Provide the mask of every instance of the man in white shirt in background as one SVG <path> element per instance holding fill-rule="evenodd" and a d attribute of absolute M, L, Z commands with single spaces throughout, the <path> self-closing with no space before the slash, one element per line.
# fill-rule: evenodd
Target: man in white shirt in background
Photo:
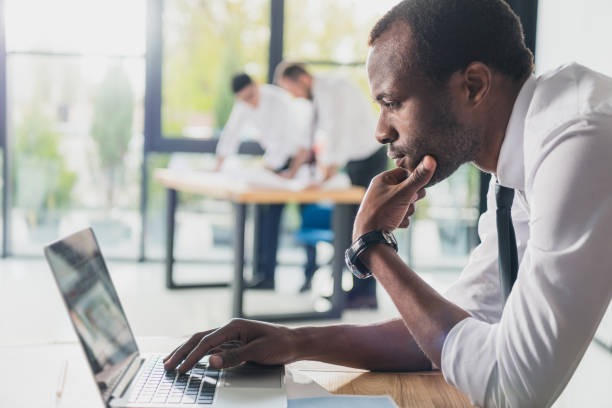
<path fill-rule="evenodd" d="M 236 98 L 229 118 L 220 136 L 217 146 L 217 170 L 221 169 L 226 157 L 236 154 L 239 148 L 243 131 L 249 124 L 257 131 L 258 141 L 264 150 L 263 162 L 267 169 L 287 178 L 293 178 L 301 166 L 312 160 L 310 141 L 308 134 L 308 119 L 304 110 L 299 108 L 293 98 L 282 89 L 273 85 L 255 83 L 246 73 L 239 73 L 232 78 L 232 90 Z M 254 279 L 248 286 L 253 289 L 274 289 L 277 250 L 282 212 L 284 205 L 280 204 L 258 205 L 255 210 L 259 225 L 256 251 L 258 255 Z"/>
<path fill-rule="evenodd" d="M 548 407 L 556 401 L 577 368 L 612 298 L 612 183 L 612 79 L 574 63 L 537 77 L 533 75 L 533 56 L 525 45 L 519 19 L 502 0 L 404 0 L 382 17 L 370 33 L 367 69 L 372 96 L 382 105 L 375 138 L 387 146 L 398 167 L 375 178 L 367 192 L 354 225 L 354 239 L 367 233 L 407 227 L 416 201 L 423 196 L 425 188 L 449 176 L 462 163 L 469 162 L 494 175 L 498 184 L 489 189 L 488 208 L 479 221 L 480 244 L 473 252 L 459 279 L 443 297 L 427 284 L 384 241 L 368 247 L 357 257 L 390 294 L 402 318 L 374 325 L 290 328 L 245 320 L 234 320 L 222 328 L 198 333 L 168 357 L 166 368 L 190 369 L 206 352 L 229 340 L 242 340 L 242 346 L 210 356 L 212 367 L 232 366 L 247 361 L 276 365 L 306 358 L 374 370 L 412 371 L 440 368 L 446 380 L 467 394 L 475 405 L 486 407 Z M 504 264 L 503 237 L 511 236 L 506 228 L 496 228 L 496 218 L 510 209 L 516 237 L 518 276 L 507 297 L 502 288 Z M 512 205 L 498 193 L 514 190 Z"/>
<path fill-rule="evenodd" d="M 323 175 L 323 181 L 328 179 L 344 167 L 353 185 L 367 187 L 373 177 L 387 169 L 388 159 L 385 151 L 372 136 L 376 127 L 375 111 L 369 99 L 356 85 L 346 78 L 336 75 L 311 75 L 303 64 L 292 62 L 283 62 L 275 69 L 275 83 L 296 97 L 310 100 L 313 106 L 312 131 L 313 144 L 316 152 L 316 162 Z M 346 307 L 351 308 L 377 308 L 375 281 L 353 280 L 353 287 L 347 296 Z M 355 215 L 359 206 L 354 206 Z M 313 277 L 306 276 L 307 282 Z"/>

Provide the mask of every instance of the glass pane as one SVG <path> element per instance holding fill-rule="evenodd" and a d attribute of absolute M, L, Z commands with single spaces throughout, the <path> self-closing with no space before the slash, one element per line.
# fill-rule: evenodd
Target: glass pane
<path fill-rule="evenodd" d="M 98 1 L 64 0 L 43 1 L 39 0 L 5 0 L 7 51 L 33 51 L 77 53 L 92 55 L 145 55 L 145 0 L 112 0 Z"/>
<path fill-rule="evenodd" d="M 231 245 L 233 238 L 233 219 L 231 203 L 225 201 L 213 200 L 200 195 L 185 194 L 181 193 L 175 216 L 175 257 L 180 260 L 206 260 L 224 262 L 231 262 L 232 258 Z M 147 226 L 147 257 L 154 259 L 164 259 L 165 255 L 166 233 L 166 215 L 167 201 L 166 190 L 153 179 L 152 175 L 156 168 L 167 168 L 184 169 L 188 171 L 200 168 L 211 168 L 215 160 L 214 156 L 209 154 L 175 154 L 150 154 L 147 159 L 149 180 Z"/>
<path fill-rule="evenodd" d="M 40 255 L 43 244 L 90 225 L 94 228 L 105 255 L 137 257 L 140 232 L 139 200 L 140 196 L 140 167 L 142 158 L 143 134 L 144 58 L 118 59 L 88 57 L 78 58 L 11 55 L 8 59 L 7 75 L 8 91 L 8 129 L 13 155 L 13 173 L 12 246 L 15 253 Z"/>
<path fill-rule="evenodd" d="M 286 0 L 285 37 L 284 51 L 287 59 L 306 61 L 332 61 L 338 63 L 344 63 L 365 62 L 368 49 L 367 43 L 369 32 L 377 20 L 399 0 L 382 0 L 374 1 L 352 0 Z"/>
<path fill-rule="evenodd" d="M 477 230 L 480 180 L 480 171 L 471 164 L 464 164 L 452 176 L 435 186 L 428 189 L 426 197 L 418 203 L 416 213 L 411 222 L 410 228 L 399 233 L 398 240 L 404 243 L 402 255 L 410 258 L 410 264 L 420 270 L 429 269 L 439 270 L 452 269 L 458 269 L 464 266 L 471 251 L 478 243 Z"/>
<path fill-rule="evenodd" d="M 163 28 L 163 78 L 162 133 L 169 137 L 212 138 L 227 120 L 233 103 L 230 81 L 235 72 L 244 70 L 260 81 L 265 81 L 267 73 L 267 63 L 269 40 L 269 0 L 167 0 L 164 5 Z"/>

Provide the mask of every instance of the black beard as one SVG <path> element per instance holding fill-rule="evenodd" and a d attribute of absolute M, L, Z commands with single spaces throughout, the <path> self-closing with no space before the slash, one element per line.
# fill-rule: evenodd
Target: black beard
<path fill-rule="evenodd" d="M 450 108 L 450 103 L 445 103 L 428 118 L 427 125 L 424 130 L 431 136 L 425 140 L 429 141 L 421 146 L 416 146 L 415 150 L 419 153 L 415 159 L 422 160 L 425 155 L 431 155 L 436 161 L 437 165 L 434 174 L 426 187 L 430 187 L 447 178 L 459 168 L 462 164 L 475 160 L 476 156 L 482 145 L 482 138 L 479 132 L 475 129 L 461 125 L 454 116 Z"/>

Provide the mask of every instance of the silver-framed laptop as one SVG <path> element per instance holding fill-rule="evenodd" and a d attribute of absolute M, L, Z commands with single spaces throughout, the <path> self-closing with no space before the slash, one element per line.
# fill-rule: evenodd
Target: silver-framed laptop
<path fill-rule="evenodd" d="M 165 407 L 240 407 L 244 406 L 265 407 L 287 407 L 287 400 L 283 377 L 283 368 L 246 365 L 234 369 L 220 370 L 211 369 L 204 361 L 182 376 L 175 371 L 165 372 L 160 355 L 140 353 L 92 229 L 88 228 L 45 247 L 44 252 L 63 298 L 73 325 L 103 400 L 107 407 L 145 407 L 150 408 Z"/>

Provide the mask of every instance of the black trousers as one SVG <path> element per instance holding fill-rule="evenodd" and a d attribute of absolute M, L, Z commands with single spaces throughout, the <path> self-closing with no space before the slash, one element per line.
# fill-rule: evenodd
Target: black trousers
<path fill-rule="evenodd" d="M 254 267 L 256 276 L 256 279 L 263 279 L 274 282 L 275 271 L 277 264 L 276 260 L 280 233 L 280 226 L 284 204 L 271 204 L 269 205 L 255 205 L 255 215 L 258 219 L 259 227 L 256 232 L 257 236 L 255 241 L 257 246 L 257 263 Z"/>
<path fill-rule="evenodd" d="M 255 280 L 261 279 L 274 282 L 277 263 L 276 259 L 277 255 L 282 215 L 285 204 L 259 204 L 255 206 L 255 215 L 259 227 L 256 231 L 255 248 L 254 248 L 258 255 L 254 267 Z M 276 173 L 289 169 L 293 158 L 289 158 L 285 164 L 276 170 Z"/>

